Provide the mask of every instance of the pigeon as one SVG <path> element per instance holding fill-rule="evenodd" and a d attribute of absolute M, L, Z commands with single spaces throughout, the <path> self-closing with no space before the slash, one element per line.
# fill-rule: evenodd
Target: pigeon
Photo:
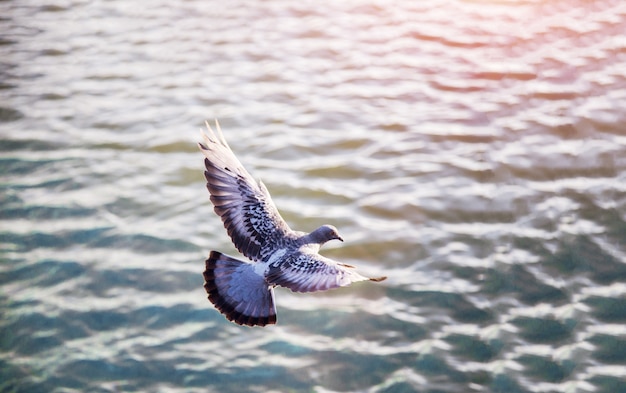
<path fill-rule="evenodd" d="M 264 326 L 276 323 L 277 319 L 274 297 L 274 287 L 281 286 L 296 292 L 312 292 L 347 286 L 355 282 L 368 280 L 378 282 L 387 277 L 370 278 L 357 273 L 354 266 L 334 261 L 319 254 L 320 246 L 331 240 L 344 241 L 333 225 L 324 225 L 309 233 L 292 230 L 280 215 L 265 185 L 260 181 L 256 182 L 237 158 L 226 141 L 216 119 L 216 132 L 206 122 L 207 130 L 199 147 L 204 156 L 206 185 L 216 214 L 220 217 L 226 230 L 234 245 L 249 261 L 240 260 L 217 251 L 211 251 L 205 262 L 204 287 L 211 302 L 227 319 L 239 325 L 252 326 Z"/>

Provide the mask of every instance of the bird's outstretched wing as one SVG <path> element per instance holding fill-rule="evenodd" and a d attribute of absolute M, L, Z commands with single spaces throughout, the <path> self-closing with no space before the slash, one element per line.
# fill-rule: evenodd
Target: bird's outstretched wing
<path fill-rule="evenodd" d="M 296 252 L 276 263 L 270 265 L 266 277 L 266 281 L 272 285 L 279 285 L 290 289 L 295 292 L 306 292 L 321 291 L 346 286 L 359 281 L 381 281 L 386 279 L 386 277 L 370 278 L 363 276 L 357 272 L 353 266 L 339 263 L 315 253 Z"/>
<path fill-rule="evenodd" d="M 207 133 L 203 133 L 204 143 L 199 143 L 200 148 L 205 157 L 205 177 L 207 181 L 207 188 L 216 213 L 220 216 L 228 233 L 237 249 L 247 257 L 255 261 L 261 260 L 263 256 L 271 254 L 276 248 L 283 246 L 285 242 L 293 238 L 293 232 L 282 218 L 274 204 L 269 193 L 263 183 L 255 181 L 236 157 L 225 140 L 218 123 L 216 122 L 217 133 L 213 131 L 207 122 Z"/>

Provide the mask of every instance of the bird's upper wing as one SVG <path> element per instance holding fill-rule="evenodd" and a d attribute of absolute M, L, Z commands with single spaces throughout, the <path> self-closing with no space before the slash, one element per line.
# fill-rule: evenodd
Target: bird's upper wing
<path fill-rule="evenodd" d="M 282 218 L 274 204 L 269 193 L 264 185 L 260 182 L 256 182 L 236 157 L 225 140 L 216 121 L 217 134 L 207 125 L 209 134 L 203 134 L 204 142 L 198 144 L 205 157 L 205 175 L 207 182 L 207 188 L 216 213 L 220 216 L 228 233 L 237 249 L 248 258 L 257 261 L 269 254 L 276 248 L 293 238 L 293 232 Z"/>
<path fill-rule="evenodd" d="M 387 277 L 373 278 L 369 278 L 358 274 L 353 266 L 339 263 L 315 253 L 301 252 L 296 252 L 275 263 L 271 264 L 266 274 L 266 280 L 269 284 L 282 286 L 290 289 L 295 292 L 309 292 L 326 290 L 349 285 L 354 282 L 369 280 L 374 281 L 382 281 Z"/>

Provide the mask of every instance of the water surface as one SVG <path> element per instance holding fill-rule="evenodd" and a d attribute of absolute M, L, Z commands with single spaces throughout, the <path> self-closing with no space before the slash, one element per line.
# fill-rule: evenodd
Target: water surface
<path fill-rule="evenodd" d="M 216 2 L 62 1 L 9 0 L 0 3 L 0 216 L 0 391 L 15 392 L 547 392 L 617 392 L 626 390 L 626 8 L 622 1 L 395 1 L 294 2 L 288 1 Z M 329 292 L 303 295 L 277 289 L 278 326 L 247 329 L 228 322 L 208 303 L 202 285 L 203 260 L 211 248 L 237 255 L 210 204 L 202 176 L 202 157 L 195 146 L 205 119 L 219 118 L 232 148 L 255 177 L 262 178 L 291 228 L 308 231 L 326 222 L 338 226 L 346 242 L 325 246 L 324 255 L 358 266 L 364 274 L 390 276 L 383 284 L 363 283 Z"/>

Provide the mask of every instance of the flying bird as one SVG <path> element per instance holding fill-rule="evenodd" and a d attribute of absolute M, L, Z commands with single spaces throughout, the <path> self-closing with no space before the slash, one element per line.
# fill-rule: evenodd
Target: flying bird
<path fill-rule="evenodd" d="M 353 266 L 337 262 L 322 256 L 318 252 L 321 246 L 331 240 L 343 240 L 334 226 L 324 225 L 309 233 L 292 230 L 280 215 L 265 185 L 260 181 L 256 182 L 237 158 L 226 141 L 216 120 L 216 133 L 207 122 L 207 133 L 203 133 L 203 142 L 198 144 L 204 156 L 206 185 L 216 214 L 220 217 L 234 245 L 249 261 L 243 261 L 213 250 L 205 262 L 204 285 L 208 298 L 227 319 L 240 325 L 263 326 L 277 322 L 273 288 L 278 285 L 296 292 L 321 291 L 349 285 L 354 282 L 369 280 L 379 282 L 387 277 L 370 278 L 360 275 Z"/>

